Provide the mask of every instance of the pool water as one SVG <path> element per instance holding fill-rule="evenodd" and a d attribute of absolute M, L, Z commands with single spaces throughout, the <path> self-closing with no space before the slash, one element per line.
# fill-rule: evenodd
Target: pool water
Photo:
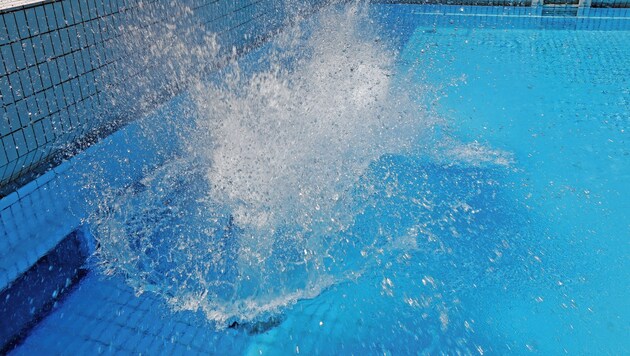
<path fill-rule="evenodd" d="M 527 205 L 531 225 L 540 227 L 540 235 L 534 236 L 545 255 L 541 257 L 541 263 L 549 280 L 537 287 L 541 302 L 536 307 L 537 293 L 508 295 L 501 301 L 493 300 L 494 306 L 488 306 L 496 330 L 510 329 L 524 345 L 530 340 L 538 340 L 538 349 L 543 353 L 566 351 L 572 353 L 591 352 L 622 353 L 627 346 L 629 306 L 627 302 L 628 280 L 628 189 L 630 168 L 628 134 L 630 92 L 627 83 L 630 72 L 627 48 L 628 32 L 560 31 L 503 31 L 481 30 L 461 31 L 447 30 L 415 42 L 412 51 L 428 47 L 438 69 L 436 79 L 449 72 L 466 74 L 466 83 L 450 89 L 442 104 L 448 114 L 457 118 L 454 129 L 461 136 L 513 152 L 518 172 L 515 177 L 517 199 Z"/>
<path fill-rule="evenodd" d="M 525 344 L 544 353 L 567 351 L 571 353 L 605 352 L 615 354 L 627 349 L 628 318 L 630 310 L 627 300 L 628 292 L 628 193 L 629 159 L 628 132 L 630 92 L 627 86 L 629 57 L 624 45 L 628 40 L 628 32 L 565 31 L 445 30 L 423 36 L 420 29 L 407 48 L 408 54 L 424 50 L 435 70 L 428 71 L 435 81 L 441 81 L 453 74 L 464 74 L 466 79 L 460 84 L 446 89 L 441 105 L 444 114 L 455 118 L 453 129 L 459 136 L 489 144 L 513 153 L 517 172 L 512 177 L 514 198 L 526 206 L 528 225 L 539 230 L 528 237 L 535 241 L 538 251 L 530 251 L 540 258 L 545 281 L 539 280 L 530 290 L 504 294 L 497 290 L 484 306 L 493 331 L 512 335 L 514 348 Z"/>
<path fill-rule="evenodd" d="M 204 199 L 209 188 L 206 174 L 213 167 L 196 156 L 179 158 L 147 175 L 143 180 L 121 193 L 117 204 L 103 208 L 114 221 L 125 216 L 123 231 L 157 248 L 175 249 L 178 241 L 197 241 L 194 261 L 151 259 L 151 252 L 143 249 L 151 268 L 133 263 L 138 278 L 118 274 L 103 277 L 101 268 L 91 271 L 74 292 L 34 329 L 14 354 L 103 352 L 107 353 L 340 354 L 528 353 L 623 354 L 630 346 L 629 266 L 630 208 L 627 197 L 630 186 L 630 148 L 628 138 L 630 91 L 630 32 L 405 27 L 392 76 L 412 89 L 422 87 L 423 98 L 413 100 L 427 117 L 420 124 L 430 126 L 426 148 L 379 153 L 350 183 L 352 217 L 344 228 L 317 237 L 318 246 L 308 245 L 310 251 L 326 251 L 326 258 L 300 260 L 300 240 L 286 240 L 271 248 L 277 259 L 294 277 L 260 264 L 271 279 L 264 279 L 265 290 L 241 288 L 246 297 L 271 297 L 298 290 L 310 291 L 280 306 L 259 313 L 250 320 L 233 311 L 225 310 L 226 318 L 209 318 L 207 310 L 181 307 L 174 312 L 172 299 L 190 279 L 191 267 L 216 255 L 210 249 L 220 250 L 222 259 L 207 273 L 223 283 L 238 278 L 238 246 L 228 239 L 240 233 L 239 218 L 218 210 L 213 221 L 193 218 L 216 206 Z M 233 301 L 234 290 L 217 288 L 215 300 Z M 264 56 L 264 49 L 242 60 L 243 68 Z M 213 231 L 212 239 L 203 241 L 200 226 Z M 160 276 L 166 274 L 178 282 L 161 284 Z M 331 273 L 312 272 L 317 266 Z M 313 289 L 305 281 L 317 281 Z"/>

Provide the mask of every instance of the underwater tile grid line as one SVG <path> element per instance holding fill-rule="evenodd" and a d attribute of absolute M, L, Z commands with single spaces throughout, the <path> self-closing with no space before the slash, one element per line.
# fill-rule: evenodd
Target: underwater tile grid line
<path fill-rule="evenodd" d="M 400 154 L 382 157 L 369 167 L 374 178 L 375 201 L 356 216 L 356 237 L 386 232 L 394 245 L 380 244 L 362 275 L 327 288 L 314 298 L 305 298 L 260 323 L 236 323 L 218 331 L 202 312 L 176 311 L 161 296 L 148 291 L 138 296 L 121 274 L 106 278 L 94 267 L 71 294 L 57 303 L 52 313 L 38 324 L 11 354 L 294 354 L 523 354 L 625 354 L 630 348 L 629 255 L 630 220 L 627 193 L 630 189 L 630 149 L 628 142 L 630 91 L 630 31 L 574 31 L 574 24 L 545 32 L 537 26 L 513 29 L 496 22 L 497 28 L 460 27 L 446 21 L 437 26 L 405 19 L 392 40 L 400 46 L 394 77 L 404 72 L 412 82 L 438 88 L 429 105 L 450 123 L 444 130 L 467 144 L 450 148 L 447 155 L 429 163 Z M 390 22 L 410 15 L 406 6 L 386 6 L 372 11 L 385 28 L 396 26 Z M 153 182 L 174 172 L 152 175 L 135 189 L 130 205 L 161 185 Z M 133 128 L 116 134 L 109 141 L 112 150 L 122 150 L 134 135 Z M 265 57 L 268 46 L 240 60 L 244 67 Z M 176 113 L 182 101 L 174 101 L 163 110 Z M 119 188 L 147 172 L 140 169 Z M 94 147 L 93 151 L 108 155 L 110 149 Z M 624 22 L 604 29 L 627 29 Z M 143 160 L 150 161 L 151 148 L 147 148 Z M 177 201 L 178 189 L 166 198 Z M 448 247 L 442 252 L 434 240 Z M 119 165 L 111 174 L 125 170 Z M 48 205 L 44 199 L 35 206 Z"/>

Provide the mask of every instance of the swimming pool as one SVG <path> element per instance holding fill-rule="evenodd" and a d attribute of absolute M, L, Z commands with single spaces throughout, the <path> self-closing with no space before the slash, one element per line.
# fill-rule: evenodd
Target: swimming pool
<path fill-rule="evenodd" d="M 403 27 L 394 27 L 397 16 L 407 16 L 414 7 L 375 5 L 367 11 L 325 10 L 297 38 L 290 35 L 249 54 L 221 75 L 192 89 L 137 126 L 131 125 L 80 162 L 107 170 L 109 157 L 153 123 L 172 117 L 181 139 L 159 166 L 128 187 L 108 190 L 99 173 L 86 178 L 100 184 L 96 211 L 87 221 L 101 248 L 92 268 L 75 289 L 12 351 L 16 354 L 105 352 L 110 353 L 334 354 L 493 353 L 622 353 L 628 349 L 629 292 L 627 194 L 630 169 L 627 137 L 630 69 L 630 31 L 549 30 L 455 26 L 423 26 L 408 20 Z M 196 123 L 192 131 L 175 123 L 191 116 Z M 369 29 L 377 24 L 398 30 L 394 35 Z M 162 263 L 160 253 L 168 253 L 171 258 Z"/>

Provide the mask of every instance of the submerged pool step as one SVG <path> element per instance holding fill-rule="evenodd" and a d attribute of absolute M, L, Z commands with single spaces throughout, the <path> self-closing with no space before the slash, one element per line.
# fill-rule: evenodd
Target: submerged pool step
<path fill-rule="evenodd" d="M 42 257 L 24 273 L 0 292 L 0 354 L 5 354 L 12 349 L 24 339 L 32 328 L 55 307 L 56 303 L 69 293 L 76 284 L 87 272 L 85 264 L 92 248 L 91 238 L 89 233 L 84 229 L 80 228 L 71 233 L 47 254 Z"/>

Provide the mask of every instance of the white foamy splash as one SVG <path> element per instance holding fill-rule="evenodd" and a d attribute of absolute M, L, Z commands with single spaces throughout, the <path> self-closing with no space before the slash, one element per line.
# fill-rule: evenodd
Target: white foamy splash
<path fill-rule="evenodd" d="M 355 240 L 347 233 L 360 209 L 352 193 L 373 162 L 388 154 L 398 154 L 435 156 L 435 150 L 423 151 L 432 139 L 432 130 L 439 121 L 419 108 L 418 100 L 424 88 L 407 83 L 405 73 L 396 72 L 396 52 L 388 49 L 370 29 L 369 19 L 359 5 L 324 10 L 305 27 L 301 24 L 284 32 L 274 41 L 264 68 L 251 72 L 234 62 L 219 82 L 198 81 L 190 91 L 196 105 L 197 120 L 194 132 L 184 139 L 190 155 L 171 162 L 145 178 L 140 184 L 105 202 L 100 214 L 93 219 L 100 245 L 98 252 L 101 263 L 107 273 L 122 273 L 138 293 L 149 291 L 162 295 L 176 310 L 201 310 L 221 328 L 231 321 L 251 321 L 302 299 L 314 297 L 327 287 L 360 272 L 361 267 L 347 260 L 348 248 L 358 251 L 372 242 Z M 477 146 L 457 146 L 453 143 L 446 151 L 465 164 L 483 163 L 504 157 Z"/>
<path fill-rule="evenodd" d="M 395 53 L 385 49 L 376 38 L 359 32 L 359 21 L 364 19 L 358 15 L 356 7 L 341 13 L 331 10 L 321 15 L 317 28 L 300 49 L 309 55 L 297 60 L 292 71 L 283 68 L 281 61 L 272 61 L 270 70 L 244 77 L 236 65 L 229 86 L 202 84 L 195 92 L 200 114 L 199 127 L 207 148 L 203 154 L 212 163 L 207 176 L 212 185 L 210 193 L 213 200 L 226 205 L 232 213 L 238 225 L 259 236 L 251 247 L 263 255 L 267 254 L 269 238 L 279 226 L 296 225 L 307 230 L 319 227 L 336 230 L 347 225 L 349 216 L 344 209 L 335 209 L 341 202 L 351 198 L 347 193 L 371 163 L 385 153 L 400 153 L 410 151 L 434 122 L 414 106 L 410 97 L 396 88 L 393 80 Z M 277 43 L 281 52 L 296 50 L 282 47 L 286 45 L 296 46 L 291 40 Z"/>
<path fill-rule="evenodd" d="M 261 301 L 267 306 L 312 296 L 334 281 L 346 277 L 331 274 L 325 259 L 335 259 L 336 241 L 328 238 L 346 230 L 351 224 L 355 213 L 350 192 L 371 163 L 384 154 L 409 152 L 433 124 L 413 103 L 409 95 L 399 95 L 394 78 L 395 53 L 385 48 L 376 35 L 364 32 L 366 19 L 360 8 L 352 5 L 343 11 L 327 10 L 318 16 L 318 22 L 302 43 L 299 27 L 287 32 L 274 43 L 268 69 L 248 76 L 236 63 L 230 70 L 225 83 L 200 83 L 193 92 L 199 110 L 198 133 L 193 149 L 210 165 L 205 174 L 210 184 L 209 198 L 231 214 L 235 225 L 240 229 L 236 262 L 239 278 L 235 300 L 229 301 L 234 305 L 242 304 L 239 313 L 258 314 Z M 291 58 L 291 70 L 284 66 L 288 55 L 297 54 L 297 58 Z"/>

